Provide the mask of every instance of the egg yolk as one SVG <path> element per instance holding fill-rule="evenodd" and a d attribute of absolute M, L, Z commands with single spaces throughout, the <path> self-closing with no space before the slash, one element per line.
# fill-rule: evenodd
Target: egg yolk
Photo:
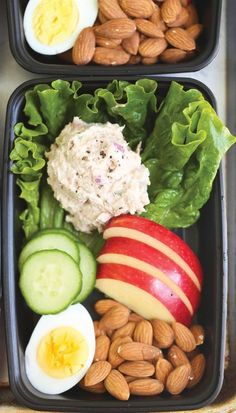
<path fill-rule="evenodd" d="M 78 372 L 83 368 L 88 357 L 88 345 L 83 335 L 75 329 L 71 327 L 61 327 L 53 330 L 51 332 L 41 339 L 37 351 L 37 360 L 40 367 L 45 373 L 51 377 L 60 379 L 72 376 Z"/>
<path fill-rule="evenodd" d="M 77 6 L 75 0 L 41 0 L 35 10 L 33 16 L 33 28 L 35 35 L 39 42 L 46 45 L 55 45 L 63 42 L 67 40 L 74 32 L 78 24 L 79 20 L 79 11 Z"/>

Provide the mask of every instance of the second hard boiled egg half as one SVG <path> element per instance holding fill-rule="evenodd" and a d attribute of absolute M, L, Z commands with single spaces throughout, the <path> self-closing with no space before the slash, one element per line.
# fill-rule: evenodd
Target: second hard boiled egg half
<path fill-rule="evenodd" d="M 97 0 L 30 0 L 27 5 L 24 16 L 24 22 L 23 22 L 26 40 L 31 48 L 38 53 L 46 55 L 54 55 L 63 52 L 72 48 L 79 34 L 85 27 L 92 26 L 96 19 L 98 11 L 98 5 Z"/>
<path fill-rule="evenodd" d="M 80 304 L 75 304 L 58 314 L 42 316 L 38 322 L 32 334 L 26 349 L 25 356 L 26 374 L 33 387 L 39 391 L 48 394 L 59 394 L 68 390 L 78 383 L 84 376 L 89 368 L 94 358 L 95 346 L 95 337 L 93 323 L 88 311 Z"/>

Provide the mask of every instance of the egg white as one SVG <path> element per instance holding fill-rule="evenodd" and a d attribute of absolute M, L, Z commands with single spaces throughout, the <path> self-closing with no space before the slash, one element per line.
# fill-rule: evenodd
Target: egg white
<path fill-rule="evenodd" d="M 48 55 L 55 55 L 61 53 L 70 49 L 74 46 L 76 40 L 80 32 L 85 28 L 93 25 L 96 19 L 98 12 L 98 0 L 75 0 L 78 8 L 79 14 L 79 22 L 73 34 L 67 39 L 63 42 L 55 45 L 46 45 L 41 43 L 36 37 L 34 32 L 33 21 L 33 15 L 36 7 L 37 7 L 41 0 L 29 0 L 24 15 L 23 24 L 25 35 L 26 40 L 30 47 L 35 51 L 41 54 Z"/>
<path fill-rule="evenodd" d="M 31 336 L 25 352 L 25 364 L 27 377 L 35 389 L 46 394 L 59 394 L 68 390 L 78 383 L 86 373 L 93 361 L 95 350 L 95 338 L 93 322 L 89 313 L 81 304 L 76 304 L 69 307 L 64 311 L 55 315 L 46 315 L 41 317 L 36 326 Z M 61 379 L 54 378 L 47 375 L 39 366 L 37 360 L 37 348 L 42 338 L 48 334 L 54 329 L 59 327 L 72 327 L 81 333 L 87 342 L 88 348 L 88 357 L 83 368 L 78 372 L 75 375 Z"/>

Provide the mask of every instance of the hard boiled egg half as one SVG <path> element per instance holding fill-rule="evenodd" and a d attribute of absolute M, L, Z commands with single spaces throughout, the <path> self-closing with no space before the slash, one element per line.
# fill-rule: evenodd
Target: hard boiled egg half
<path fill-rule="evenodd" d="M 23 25 L 26 39 L 31 48 L 37 52 L 46 55 L 54 55 L 63 52 L 72 48 L 81 30 L 88 26 L 92 26 L 96 19 L 98 11 L 98 5 L 97 0 L 29 0 L 25 11 Z"/>
<path fill-rule="evenodd" d="M 93 323 L 88 311 L 80 304 L 76 304 L 71 306 L 64 311 L 55 315 L 46 315 L 41 317 L 36 326 L 32 334 L 25 353 L 25 359 L 26 373 L 29 380 L 34 387 L 41 392 L 48 394 L 59 394 L 66 391 L 78 383 L 86 373 L 93 361 L 95 350 L 95 337 Z"/>

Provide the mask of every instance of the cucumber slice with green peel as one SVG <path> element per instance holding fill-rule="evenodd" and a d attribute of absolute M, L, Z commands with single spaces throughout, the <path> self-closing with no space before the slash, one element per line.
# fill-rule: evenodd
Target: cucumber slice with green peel
<path fill-rule="evenodd" d="M 96 261 L 93 255 L 89 249 L 84 245 L 82 244 L 78 244 L 79 251 L 80 255 L 80 262 L 79 264 L 82 275 L 82 288 L 80 292 L 76 298 L 74 299 L 74 303 L 83 302 L 93 290 L 95 285 L 96 277 L 96 267 L 97 269 Z"/>
<path fill-rule="evenodd" d="M 36 238 L 42 235 L 49 234 L 61 234 L 66 236 L 70 238 L 72 241 L 77 242 L 81 242 L 77 236 L 76 238 L 76 235 L 70 231 L 66 229 L 62 228 L 46 228 L 48 229 L 43 229 L 39 231 L 34 234 L 33 234 L 32 238 Z"/>
<path fill-rule="evenodd" d="M 23 296 L 28 306 L 37 314 L 55 314 L 63 310 L 68 307 L 81 290 L 82 284 L 82 275 L 78 263 L 76 263 L 70 255 L 58 250 L 45 250 L 36 252 L 29 256 L 24 263 L 22 269 L 19 282 L 19 286 Z"/>
<path fill-rule="evenodd" d="M 80 259 L 78 246 L 77 243 L 67 236 L 67 235 L 56 232 L 50 233 L 41 233 L 36 237 L 31 239 L 25 246 L 22 250 L 19 259 L 19 270 L 21 271 L 23 265 L 27 258 L 32 254 L 38 251 L 47 250 L 54 250 L 54 249 L 58 250 L 63 251 L 69 255 L 78 263 Z"/>

